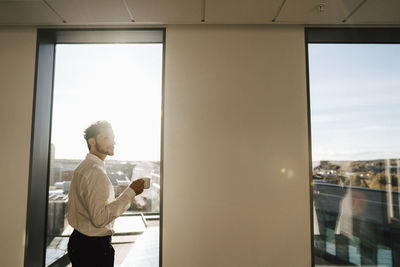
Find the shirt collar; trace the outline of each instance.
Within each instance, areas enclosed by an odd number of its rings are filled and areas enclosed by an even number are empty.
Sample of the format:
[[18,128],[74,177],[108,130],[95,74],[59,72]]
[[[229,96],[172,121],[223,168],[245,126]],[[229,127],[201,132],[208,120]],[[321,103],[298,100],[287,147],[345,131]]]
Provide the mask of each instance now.
[[87,160],[90,160],[94,162],[98,165],[99,165],[104,168],[105,166],[104,161],[101,160],[101,159],[94,155],[90,153],[88,153],[86,157]]

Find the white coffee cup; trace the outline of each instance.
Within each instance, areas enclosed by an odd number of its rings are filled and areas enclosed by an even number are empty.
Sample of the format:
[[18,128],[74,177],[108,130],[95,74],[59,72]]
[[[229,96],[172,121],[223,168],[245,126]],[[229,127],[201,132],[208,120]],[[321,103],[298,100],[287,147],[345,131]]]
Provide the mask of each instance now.
[[143,178],[139,178],[144,180],[144,189],[149,189],[150,187],[151,178],[147,177],[141,177]]

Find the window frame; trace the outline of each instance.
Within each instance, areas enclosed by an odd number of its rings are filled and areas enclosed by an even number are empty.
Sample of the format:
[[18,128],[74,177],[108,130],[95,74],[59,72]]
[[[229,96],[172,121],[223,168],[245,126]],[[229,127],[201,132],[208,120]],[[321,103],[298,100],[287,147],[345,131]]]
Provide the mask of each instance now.
[[[28,190],[25,247],[24,267],[41,267],[45,266],[47,228],[48,198],[49,176],[50,172],[51,124],[52,120],[55,53],[56,44],[77,43],[157,43],[163,44],[162,61],[162,68],[161,109],[163,114],[164,106],[165,40],[166,28],[112,28],[104,29],[96,28],[92,29],[37,29],[37,36],[36,58],[31,135],[30,164]],[[161,120],[160,165],[160,219],[159,250],[159,266],[162,267],[163,189],[163,169],[164,119],[162,115]]]

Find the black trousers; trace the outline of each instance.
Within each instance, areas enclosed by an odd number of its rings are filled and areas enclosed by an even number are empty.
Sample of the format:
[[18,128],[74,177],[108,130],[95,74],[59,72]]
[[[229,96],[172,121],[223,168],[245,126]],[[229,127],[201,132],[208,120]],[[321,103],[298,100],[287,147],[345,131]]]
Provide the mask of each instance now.
[[111,236],[95,237],[87,236],[75,230],[74,230],[69,239],[68,246],[68,255],[71,261],[73,267],[114,267],[114,257],[115,251],[111,244]]

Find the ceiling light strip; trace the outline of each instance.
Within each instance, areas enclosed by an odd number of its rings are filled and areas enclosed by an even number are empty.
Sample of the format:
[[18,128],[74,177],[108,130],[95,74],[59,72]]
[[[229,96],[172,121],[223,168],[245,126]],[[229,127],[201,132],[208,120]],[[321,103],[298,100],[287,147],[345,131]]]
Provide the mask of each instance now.
[[348,16],[344,19],[342,21],[343,23],[347,22],[348,19],[352,16],[353,16],[354,13],[358,11],[361,7],[362,6],[367,2],[367,0],[363,0]]
[[285,4],[286,0],[283,0],[276,14],[272,20],[272,22],[276,22],[276,20],[280,13],[282,9]]
[[42,0],[43,4],[44,2],[49,9],[50,7],[50,11],[51,10],[61,19],[62,23],[67,23],[67,21],[53,8],[46,0]]
[[127,12],[131,21],[131,22],[135,22],[134,16],[133,15],[126,1],[127,0],[122,0],[122,1]]
[[205,12],[206,4],[206,0],[202,0],[201,5],[201,22],[205,22]]

